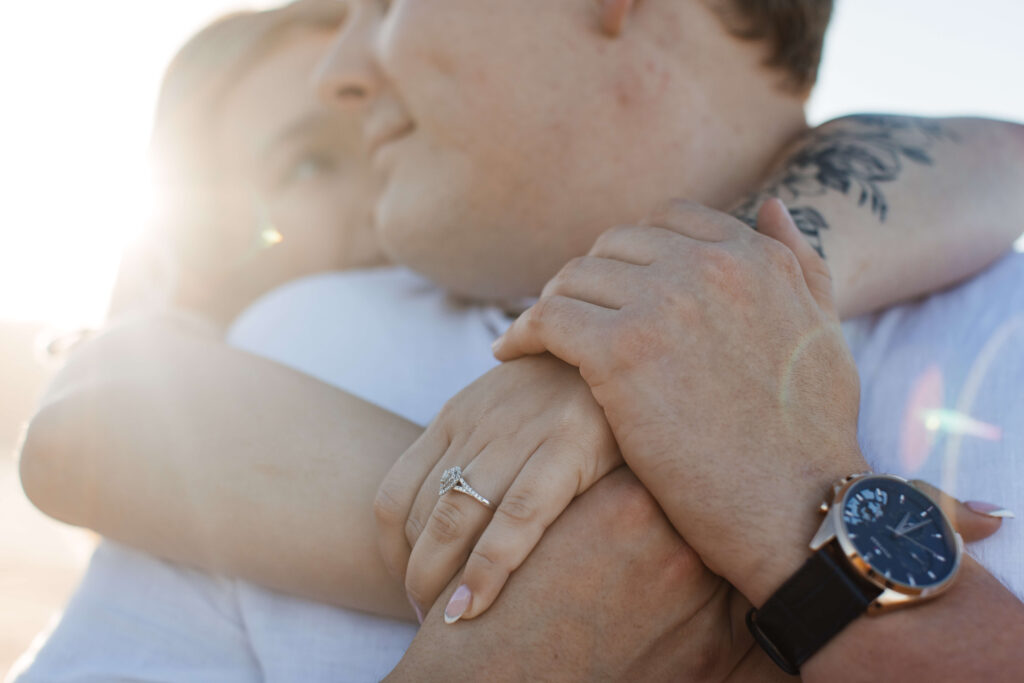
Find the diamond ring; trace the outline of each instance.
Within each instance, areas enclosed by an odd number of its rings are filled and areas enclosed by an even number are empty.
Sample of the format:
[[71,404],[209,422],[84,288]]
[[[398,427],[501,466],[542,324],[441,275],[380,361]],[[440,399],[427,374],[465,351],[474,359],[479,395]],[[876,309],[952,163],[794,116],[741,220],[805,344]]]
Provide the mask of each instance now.
[[441,476],[441,484],[438,496],[442,496],[453,490],[469,495],[489,509],[493,510],[495,507],[492,503],[472,488],[464,478],[461,467],[457,466],[446,469]]

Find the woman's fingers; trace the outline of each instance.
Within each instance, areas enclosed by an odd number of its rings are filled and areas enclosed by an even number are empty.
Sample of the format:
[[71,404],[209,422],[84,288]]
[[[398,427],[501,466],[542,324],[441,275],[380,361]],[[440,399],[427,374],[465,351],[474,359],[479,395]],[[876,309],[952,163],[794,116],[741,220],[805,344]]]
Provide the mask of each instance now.
[[405,578],[405,589],[410,600],[426,612],[431,606],[465,561],[474,543],[491,518],[492,511],[467,495],[454,491],[439,497],[423,531],[412,550]]
[[[511,486],[496,511],[493,518],[477,542],[466,563],[461,583],[445,611],[446,623],[479,616],[492,605],[512,572],[516,570],[537,545],[546,530],[581,491],[581,474],[586,457],[575,455],[565,442],[549,441],[544,443],[530,459]],[[588,488],[592,482],[587,481],[582,488]]]
[[[439,497],[441,468],[437,468],[437,477],[425,481],[410,517],[421,530],[413,545],[405,575],[405,586],[410,600],[427,610],[465,563],[475,543],[492,518],[494,511],[466,493],[454,489]],[[476,492],[494,505],[499,503],[526,461],[537,448],[532,444],[526,445],[511,440],[501,439],[490,443],[468,464],[464,464],[463,478]],[[446,469],[461,463],[446,458],[441,464]]]
[[964,503],[941,490],[921,480],[912,480],[911,484],[923,491],[937,503],[950,520],[954,528],[962,537],[965,543],[980,541],[992,535],[998,531],[1004,518],[1013,517],[1009,511],[994,505],[974,503]]
[[400,580],[404,579],[411,552],[411,545],[407,536],[408,520],[422,482],[438,461],[444,457],[451,444],[444,430],[431,425],[398,460],[379,487],[374,503],[374,510],[379,533],[379,546],[386,566],[391,574]]

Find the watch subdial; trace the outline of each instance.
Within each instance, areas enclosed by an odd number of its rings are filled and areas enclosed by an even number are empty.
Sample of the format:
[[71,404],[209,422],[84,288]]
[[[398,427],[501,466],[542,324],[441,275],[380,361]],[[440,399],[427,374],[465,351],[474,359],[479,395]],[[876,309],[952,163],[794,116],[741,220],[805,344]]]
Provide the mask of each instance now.
[[851,526],[856,526],[862,524],[870,524],[876,522],[885,515],[888,498],[888,493],[880,488],[864,489],[848,499],[843,513],[844,521]]

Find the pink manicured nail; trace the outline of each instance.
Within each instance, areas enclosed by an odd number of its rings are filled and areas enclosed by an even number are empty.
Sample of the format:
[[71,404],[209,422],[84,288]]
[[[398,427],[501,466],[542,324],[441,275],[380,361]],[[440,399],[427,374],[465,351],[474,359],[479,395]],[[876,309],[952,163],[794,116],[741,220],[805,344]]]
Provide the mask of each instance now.
[[408,601],[413,608],[420,624],[422,625],[424,621],[424,617],[421,609],[411,597],[407,596]]
[[973,512],[995,518],[1015,518],[1015,514],[1010,510],[999,505],[978,501],[968,501],[963,504]]
[[472,594],[467,585],[460,585],[454,593],[445,609],[444,618],[446,624],[452,624],[458,621],[465,613],[469,608],[472,598]]

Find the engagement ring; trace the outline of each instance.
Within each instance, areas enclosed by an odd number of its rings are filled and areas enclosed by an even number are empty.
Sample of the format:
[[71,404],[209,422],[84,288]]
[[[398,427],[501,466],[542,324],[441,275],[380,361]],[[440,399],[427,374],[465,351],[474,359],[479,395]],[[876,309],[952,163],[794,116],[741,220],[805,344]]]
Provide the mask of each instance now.
[[496,507],[488,500],[471,487],[464,477],[461,467],[456,466],[446,469],[443,473],[441,479],[441,485],[438,496],[442,496],[453,490],[469,495],[489,509],[493,510]]

